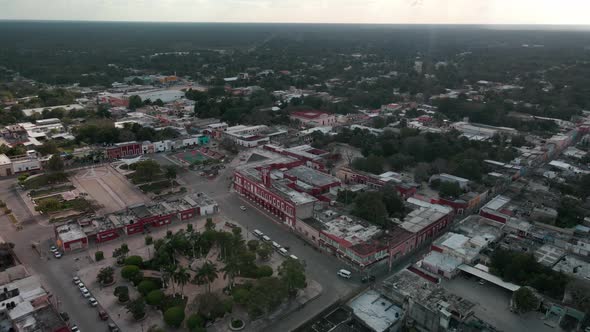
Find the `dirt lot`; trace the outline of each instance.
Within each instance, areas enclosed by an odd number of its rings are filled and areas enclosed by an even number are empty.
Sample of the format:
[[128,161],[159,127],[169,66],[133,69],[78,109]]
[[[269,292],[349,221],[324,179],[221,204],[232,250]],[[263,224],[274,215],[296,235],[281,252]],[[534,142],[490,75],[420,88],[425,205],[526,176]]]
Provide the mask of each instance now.
[[96,201],[96,203],[103,207],[97,212],[102,213],[108,213],[120,210],[130,205],[149,201],[149,198],[142,193],[126,180],[122,175],[117,172],[110,166],[101,166],[99,167],[86,169],[77,172],[75,176],[71,178],[72,182],[81,193],[87,193],[90,199]]

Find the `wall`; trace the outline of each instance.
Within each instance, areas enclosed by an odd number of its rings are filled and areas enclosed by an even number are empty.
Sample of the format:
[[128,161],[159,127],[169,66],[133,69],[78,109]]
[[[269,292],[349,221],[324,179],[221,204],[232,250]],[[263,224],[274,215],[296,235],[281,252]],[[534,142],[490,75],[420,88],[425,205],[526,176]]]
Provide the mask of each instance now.
[[295,230],[300,234],[311,242],[316,245],[318,245],[319,235],[319,230],[317,230],[306,223],[300,219],[297,219],[297,222],[295,226]]
[[12,166],[12,172],[16,174],[17,173],[25,172],[31,170],[37,170],[41,169],[41,165],[39,160],[35,159],[22,159],[24,160],[19,160],[13,161]]

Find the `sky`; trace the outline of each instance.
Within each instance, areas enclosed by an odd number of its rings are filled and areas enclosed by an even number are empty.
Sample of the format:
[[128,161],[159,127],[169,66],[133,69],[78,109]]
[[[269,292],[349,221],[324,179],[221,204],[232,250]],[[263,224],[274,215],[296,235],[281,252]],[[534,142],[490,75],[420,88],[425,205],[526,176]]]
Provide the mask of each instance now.
[[0,0],[0,19],[121,21],[203,22],[259,22],[324,23],[374,23],[397,24],[568,24],[581,25],[590,24],[590,0]]

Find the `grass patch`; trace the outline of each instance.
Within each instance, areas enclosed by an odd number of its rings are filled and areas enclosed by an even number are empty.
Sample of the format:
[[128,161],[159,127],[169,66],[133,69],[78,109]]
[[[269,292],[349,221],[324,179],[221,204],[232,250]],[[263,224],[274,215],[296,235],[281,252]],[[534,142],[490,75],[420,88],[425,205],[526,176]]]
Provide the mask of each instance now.
[[154,182],[144,185],[139,186],[140,189],[144,192],[152,192],[157,193],[163,191],[161,190],[167,189],[173,186],[177,186],[179,184],[175,181],[164,180],[162,181]]
[[28,178],[22,183],[25,189],[37,189],[41,188],[45,186],[59,184],[63,183],[68,182],[68,177],[66,173],[60,172],[58,173],[44,174],[37,176]]
[[78,198],[68,201],[63,200],[60,195],[54,195],[54,196],[43,198],[36,201],[37,203],[36,210],[45,213],[56,212],[71,209],[82,212],[89,211],[92,209],[92,205],[86,199],[82,198]]
[[49,195],[50,194],[63,192],[75,189],[75,186],[74,186],[70,184],[66,184],[68,185],[63,185],[49,188],[45,189],[35,190],[31,190],[29,194],[32,198]]

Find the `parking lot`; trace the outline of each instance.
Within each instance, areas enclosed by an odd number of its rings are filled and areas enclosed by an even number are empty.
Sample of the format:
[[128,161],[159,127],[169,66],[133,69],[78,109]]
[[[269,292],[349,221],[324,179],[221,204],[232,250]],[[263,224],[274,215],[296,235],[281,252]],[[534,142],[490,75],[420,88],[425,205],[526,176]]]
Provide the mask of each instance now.
[[480,284],[479,279],[473,276],[468,278],[464,275],[460,275],[451,280],[443,279],[442,286],[450,292],[460,296],[476,304],[474,311],[475,316],[502,331],[533,331],[538,332],[553,331],[555,330],[545,325],[541,319],[543,313],[537,312],[533,312],[522,315],[516,314],[510,311],[510,307],[511,292],[493,284],[486,282]]
[[148,201],[149,199],[120,174],[110,166],[99,166],[78,171],[71,179],[72,182],[81,193],[87,193],[91,199],[101,206],[100,213],[108,213],[121,210],[127,206]]

